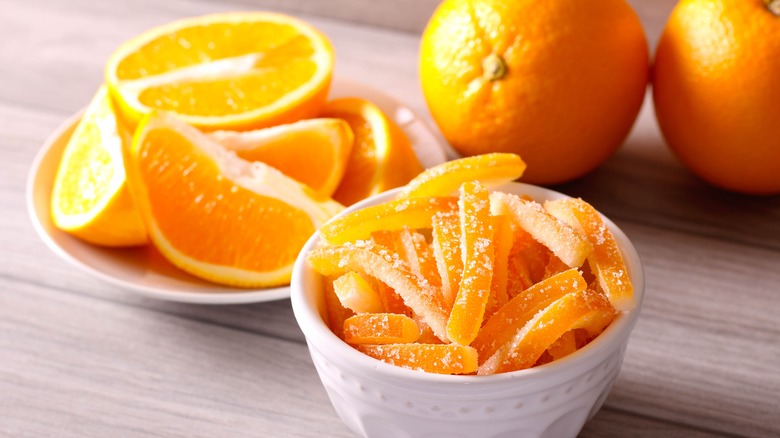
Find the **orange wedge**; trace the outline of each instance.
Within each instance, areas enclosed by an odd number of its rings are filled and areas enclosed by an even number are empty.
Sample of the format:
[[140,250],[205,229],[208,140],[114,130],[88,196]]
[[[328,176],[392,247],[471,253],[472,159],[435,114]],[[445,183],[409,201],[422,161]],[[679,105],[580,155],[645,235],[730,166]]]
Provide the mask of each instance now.
[[396,231],[405,228],[431,228],[433,214],[442,212],[457,211],[458,200],[454,197],[442,197],[438,198],[420,198],[396,200],[360,209],[328,222],[319,230],[322,236],[329,244],[341,244],[370,238],[372,233],[378,231]]
[[473,373],[477,368],[477,353],[472,347],[453,344],[432,344],[408,343],[406,344],[371,345],[356,345],[357,349],[365,354],[393,365],[426,372],[444,374],[466,374]]
[[514,337],[479,366],[478,374],[482,375],[506,372],[532,367],[544,352],[565,333],[573,329],[583,328],[592,336],[599,335],[614,318],[615,310],[604,294],[590,290],[585,290],[570,293],[560,298],[538,313],[520,329],[516,331]]
[[509,153],[491,153],[453,160],[427,169],[409,182],[403,190],[398,194],[398,198],[405,198],[454,195],[464,182],[477,181],[488,187],[498,185],[512,181],[522,176],[526,166],[522,159],[518,155]]
[[339,119],[320,118],[300,121],[294,123],[250,131],[217,131],[208,135],[212,138],[247,161],[260,161],[279,170],[288,176],[308,186],[320,196],[331,196],[342,179],[353,142],[353,135],[351,129],[347,123]]
[[468,346],[475,338],[482,323],[490,294],[494,264],[494,252],[493,231],[488,190],[476,181],[462,184],[460,191],[459,212],[461,227],[461,251],[463,263],[463,271],[458,291],[447,324],[447,336],[451,342]]
[[361,314],[348,318],[344,323],[345,342],[352,344],[381,344],[410,343],[416,341],[420,336],[421,332],[414,320],[405,315],[390,313],[373,313],[369,314]]
[[595,275],[601,289],[605,292],[616,309],[623,311],[631,310],[634,306],[633,289],[623,257],[612,234],[595,208],[581,199],[561,199],[563,200],[545,202],[545,208],[553,215],[579,232],[588,239],[594,249],[587,259],[590,269]]
[[211,281],[250,288],[288,284],[296,256],[307,239],[320,225],[341,210],[342,206],[329,199],[317,199],[311,190],[269,166],[258,162],[250,163],[239,158],[195,129],[169,114],[152,113],[139,127],[128,155],[128,180],[153,242],[167,259],[187,272]]
[[126,184],[123,154],[123,137],[105,87],[101,86],[91,102],[65,148],[55,179],[51,199],[51,217],[57,227],[85,241],[102,246],[119,247],[146,244],[147,234],[142,220],[135,208]]
[[334,63],[334,53],[325,36],[305,22],[286,15],[266,12],[245,12],[216,14],[180,20],[150,30],[124,43],[110,56],[105,69],[105,78],[113,97],[129,126],[135,126],[144,115],[155,109],[174,112],[186,122],[204,129],[253,129],[314,117],[320,112],[326,99]]
[[344,98],[328,102],[321,116],[343,119],[351,126],[355,140],[343,179],[333,195],[334,199],[345,205],[349,205],[375,194],[404,185],[423,170],[414,152],[408,139],[400,128],[393,122],[373,103],[359,98]]

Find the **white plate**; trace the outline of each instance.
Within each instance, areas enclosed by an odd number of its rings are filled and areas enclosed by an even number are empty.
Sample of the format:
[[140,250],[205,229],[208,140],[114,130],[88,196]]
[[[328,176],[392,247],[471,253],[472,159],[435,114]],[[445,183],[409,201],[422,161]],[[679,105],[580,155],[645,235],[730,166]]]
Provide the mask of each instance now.
[[[150,297],[173,301],[207,304],[230,304],[271,301],[288,298],[290,294],[289,287],[247,290],[217,285],[194,277],[178,269],[168,262],[150,245],[141,248],[127,249],[112,249],[95,246],[83,242],[56,228],[50,218],[50,201],[51,191],[61,155],[81,115],[78,113],[68,119],[48,138],[32,164],[27,186],[27,198],[28,210],[36,230],[48,247],[67,261],[84,272],[121,288]],[[428,167],[447,161],[444,149],[437,137],[424,122],[412,110],[379,91],[368,86],[349,79],[334,78],[331,90],[330,97],[362,97],[375,103],[402,128],[409,138],[423,166]]]

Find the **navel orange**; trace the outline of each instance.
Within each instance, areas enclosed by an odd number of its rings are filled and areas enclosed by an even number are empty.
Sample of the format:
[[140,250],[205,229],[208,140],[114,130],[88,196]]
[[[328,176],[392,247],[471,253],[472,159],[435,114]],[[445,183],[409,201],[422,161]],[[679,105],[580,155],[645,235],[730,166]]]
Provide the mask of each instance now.
[[780,0],[681,0],[671,15],[657,47],[654,66],[653,95],[658,123],[669,146],[692,172],[711,184],[728,190],[752,194],[780,194],[780,49]]
[[105,68],[106,82],[128,126],[134,127],[143,115],[154,109],[174,112],[183,120],[202,129],[254,129],[316,116],[326,99],[334,63],[334,53],[326,37],[307,23],[287,15],[265,12],[244,12],[216,14],[180,20],[149,30],[123,44],[112,54]]
[[404,132],[373,103],[361,98],[340,98],[327,103],[321,116],[344,119],[349,124],[354,134],[354,142],[343,178],[332,197],[343,205],[349,205],[375,194],[404,185],[423,170]]
[[313,191],[266,164],[242,160],[194,128],[166,113],[152,113],[138,126],[127,161],[127,171],[130,187],[153,242],[166,258],[185,271],[211,281],[237,286],[251,287],[284,285],[289,282],[292,266],[303,244],[319,226],[342,209],[341,205],[327,198],[317,197]]
[[474,155],[492,152],[518,153],[529,166],[521,181],[543,184],[561,183],[591,171],[619,147],[631,128],[644,97],[648,74],[648,50],[642,27],[635,13],[624,0],[603,0],[581,4],[563,0],[445,0],[440,4],[427,25],[420,47],[420,72],[424,95],[433,118],[450,144],[462,155]]

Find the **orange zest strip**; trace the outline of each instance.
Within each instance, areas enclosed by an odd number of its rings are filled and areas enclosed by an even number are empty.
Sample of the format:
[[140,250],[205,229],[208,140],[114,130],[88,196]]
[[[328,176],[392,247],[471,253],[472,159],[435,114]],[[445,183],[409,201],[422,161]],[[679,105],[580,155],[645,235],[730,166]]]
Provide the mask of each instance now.
[[453,213],[437,213],[432,220],[432,247],[438,270],[442,283],[441,293],[445,304],[451,308],[457,294],[463,269],[463,265],[460,247],[460,220],[458,214]]
[[478,368],[478,375],[485,375],[513,371],[531,367],[549,347],[567,331],[577,328],[584,328],[592,335],[598,335],[614,318],[616,313],[608,298],[602,293],[590,290],[571,292],[552,303],[526,323],[514,336],[511,341],[503,345]]
[[488,190],[478,182],[467,182],[462,185],[459,205],[461,228],[461,250],[464,268],[458,292],[447,323],[447,336],[450,341],[463,345],[469,345],[477,335],[482,323],[491,288],[494,260],[493,233]]
[[548,278],[554,275],[569,269],[569,267],[555,255],[551,255],[545,267],[544,274],[544,278]]
[[583,277],[577,269],[571,269],[535,284],[520,294],[516,296],[500,309],[484,324],[477,337],[471,344],[479,353],[481,361],[485,361],[491,356],[503,345],[509,343],[516,333],[521,330],[534,315],[554,301],[569,293],[577,291],[584,291],[587,285]]
[[344,340],[351,344],[387,344],[415,342],[420,336],[421,332],[414,320],[404,315],[388,313],[373,313],[356,315],[344,321]]
[[[390,287],[380,281],[375,281],[376,288],[387,312],[392,313],[411,315],[411,311],[404,303],[402,298]],[[397,240],[395,236],[396,232],[386,231],[377,231],[371,234],[371,241],[376,244],[383,247],[390,252],[398,252],[396,246]]]
[[328,327],[340,338],[344,339],[343,326],[345,320],[354,315],[354,312],[344,307],[335,293],[333,285],[333,278],[323,278],[323,288]]
[[589,265],[596,278],[601,289],[605,292],[616,309],[626,311],[633,309],[635,305],[633,294],[633,289],[624,260],[612,234],[594,207],[580,199],[564,199],[545,202],[545,209],[557,218],[585,236],[595,250],[586,258]]
[[336,295],[343,306],[350,309],[356,313],[380,313],[386,310],[378,293],[364,276],[356,272],[349,272],[337,278],[333,283],[333,288]]
[[578,349],[576,339],[575,331],[568,331],[562,335],[559,339],[552,343],[547,350],[553,360],[556,360],[566,356],[572,353]]
[[447,339],[446,332],[447,316],[438,293],[435,289],[424,283],[415,275],[411,271],[407,263],[400,259],[397,254],[389,251],[369,241],[361,241],[354,244],[350,244],[317,248],[308,254],[307,260],[314,270],[323,275],[340,275],[346,272],[353,271],[372,276],[394,289],[408,307],[422,318],[424,322],[430,326],[436,336],[443,340]]
[[433,197],[431,198],[418,198],[392,201],[358,210],[327,222],[319,230],[323,238],[329,243],[335,245],[353,242],[368,239],[373,232],[382,230],[389,231],[397,231],[406,227],[414,229],[431,227],[432,216],[437,213],[457,210],[457,197]]
[[425,170],[409,182],[402,191],[398,194],[397,199],[407,198],[437,196],[449,196],[455,194],[463,182],[478,181],[486,186],[494,186],[512,181],[523,175],[526,165],[518,155],[509,153],[492,153],[453,160]]
[[588,255],[592,252],[593,248],[591,244],[568,226],[560,222],[544,210],[542,206],[537,203],[527,200],[515,195],[498,192],[490,194],[491,207],[494,214],[506,214],[510,216],[516,225],[530,233],[533,238],[546,246],[565,263],[570,267],[578,267],[582,265]]
[[491,316],[508,301],[507,287],[508,281],[508,268],[509,254],[511,250],[513,242],[513,234],[509,219],[503,215],[491,216],[493,227],[494,257],[494,265],[490,296],[488,302],[484,318],[486,320]]
[[473,373],[477,368],[477,353],[472,347],[453,344],[426,344],[414,343],[412,344],[365,345],[356,345],[357,349],[367,355],[390,364],[419,371],[443,374],[466,374]]

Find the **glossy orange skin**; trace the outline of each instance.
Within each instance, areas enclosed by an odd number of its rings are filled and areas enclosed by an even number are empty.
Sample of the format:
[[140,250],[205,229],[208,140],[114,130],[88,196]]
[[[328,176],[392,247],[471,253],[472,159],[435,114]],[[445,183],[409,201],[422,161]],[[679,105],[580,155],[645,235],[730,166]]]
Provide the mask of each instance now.
[[779,194],[780,187],[780,18],[771,12],[762,0],[682,0],[673,11],[658,45],[655,58],[653,92],[657,120],[668,145],[692,172],[713,185],[732,191],[750,194]]
[[[518,153],[529,166],[520,180],[540,184],[561,183],[581,176],[597,167],[620,146],[630,130],[643,101],[649,73],[648,47],[641,25],[635,13],[624,0],[603,0],[581,4],[560,0],[445,0],[434,13],[423,35],[420,52],[420,70],[423,91],[431,113],[446,139],[461,155],[474,155],[492,152]],[[490,80],[489,68],[482,65],[492,55],[497,55],[505,62],[506,72],[501,78]]]

